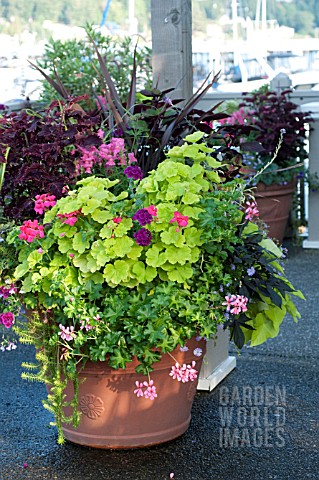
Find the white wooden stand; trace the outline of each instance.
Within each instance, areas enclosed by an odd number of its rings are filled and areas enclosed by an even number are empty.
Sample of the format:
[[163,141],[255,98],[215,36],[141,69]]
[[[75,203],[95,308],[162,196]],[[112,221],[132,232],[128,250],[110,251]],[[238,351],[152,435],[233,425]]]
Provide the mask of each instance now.
[[229,356],[229,331],[219,330],[215,339],[210,339],[207,343],[207,349],[200,372],[197,390],[201,390],[212,391],[236,366],[236,358],[233,356]]

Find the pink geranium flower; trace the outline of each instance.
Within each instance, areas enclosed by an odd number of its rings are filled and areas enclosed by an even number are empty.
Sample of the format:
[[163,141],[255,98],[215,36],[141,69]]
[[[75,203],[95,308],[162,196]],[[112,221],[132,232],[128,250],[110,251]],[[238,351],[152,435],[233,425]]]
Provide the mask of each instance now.
[[176,379],[180,382],[185,383],[191,381],[193,381],[197,379],[198,373],[196,369],[194,368],[197,362],[193,361],[191,365],[189,365],[183,364],[182,366],[178,363],[176,363],[173,367],[172,365],[171,371],[169,375],[174,379]]
[[247,311],[247,308],[248,298],[244,296],[240,295],[232,295],[230,296],[225,296],[225,300],[227,301],[222,303],[222,305],[226,305],[226,311],[231,313],[232,314],[239,314],[239,313]]
[[256,217],[259,217],[259,211],[257,207],[257,203],[254,201],[251,202],[247,201],[246,203],[246,207],[244,212],[245,214],[245,219],[251,221]]
[[189,217],[187,216],[183,216],[180,212],[176,211],[175,213],[174,211],[174,217],[170,220],[170,224],[171,223],[177,222],[178,225],[182,227],[186,227],[188,225]]
[[156,207],[153,205],[150,206],[145,208],[145,211],[146,209],[148,213],[154,217],[158,216],[157,215],[157,211],[158,212]]
[[77,336],[75,332],[74,331],[74,326],[66,327],[65,327],[61,324],[59,324],[60,332],[58,332],[58,335],[60,335],[62,339],[68,341],[73,340]]
[[158,396],[156,391],[156,387],[153,380],[148,381],[150,382],[145,381],[143,382],[136,381],[135,384],[137,388],[134,390],[134,394],[136,394],[138,398],[139,397],[143,397],[147,399],[153,400]]
[[28,221],[24,221],[22,226],[20,226],[20,232],[21,232],[18,237],[23,240],[25,240],[30,243],[31,243],[37,238],[44,238],[44,227],[41,225],[39,225],[37,220],[26,220]]
[[57,216],[62,222],[71,226],[72,226],[77,222],[78,218],[78,217],[81,213],[81,210],[78,210],[73,212],[62,214],[57,214]]
[[53,207],[56,203],[56,199],[55,195],[45,194],[41,194],[43,195],[36,195],[35,200],[35,204],[34,209],[36,213],[43,214],[48,208]]
[[137,387],[138,388],[134,390],[134,394],[138,395],[136,396],[138,397],[142,397],[144,396],[143,387],[143,383],[141,382],[136,381],[135,383]]
[[150,400],[154,400],[157,397],[156,388],[154,385],[154,384],[153,380],[150,380],[149,383],[145,381],[143,383],[146,388],[144,391],[144,397],[150,399]]

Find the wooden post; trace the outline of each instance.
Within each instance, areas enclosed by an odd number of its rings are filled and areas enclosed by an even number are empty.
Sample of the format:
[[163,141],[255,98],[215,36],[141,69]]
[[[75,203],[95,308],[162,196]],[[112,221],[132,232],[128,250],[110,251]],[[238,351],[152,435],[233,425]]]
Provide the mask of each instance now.
[[170,88],[175,88],[175,91],[168,95],[172,98],[190,99],[193,89],[192,52],[192,27],[191,0],[151,0],[152,51],[152,61],[154,86],[158,86],[161,91]]

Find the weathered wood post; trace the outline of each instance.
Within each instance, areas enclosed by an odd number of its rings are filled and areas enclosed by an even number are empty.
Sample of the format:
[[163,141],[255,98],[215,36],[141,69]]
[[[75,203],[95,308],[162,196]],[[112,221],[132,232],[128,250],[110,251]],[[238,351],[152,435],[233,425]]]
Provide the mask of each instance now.
[[170,88],[175,88],[174,92],[170,93],[170,97],[174,98],[189,99],[192,94],[193,90],[192,51],[192,4],[191,0],[151,0],[151,7],[152,49],[152,61],[154,85],[163,90]]

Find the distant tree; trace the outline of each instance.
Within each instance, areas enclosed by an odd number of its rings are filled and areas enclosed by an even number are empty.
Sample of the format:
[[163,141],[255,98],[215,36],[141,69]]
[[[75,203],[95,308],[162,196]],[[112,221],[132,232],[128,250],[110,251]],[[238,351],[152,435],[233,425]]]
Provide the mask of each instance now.
[[[12,30],[22,30],[31,26],[28,19],[32,18],[32,28],[36,31],[41,31],[43,20],[48,20],[65,23],[71,25],[84,26],[86,22],[99,25],[102,18],[103,11],[106,5],[106,0],[0,0],[0,17],[5,21],[0,27],[0,31],[8,30],[9,22]],[[267,0],[267,19],[277,19],[279,25],[286,25],[295,29],[297,33],[304,35],[315,35],[315,28],[319,28],[319,0]],[[193,29],[205,32],[208,24],[219,20],[222,15],[232,16],[232,0],[192,0],[193,14]],[[128,26],[128,14],[129,0],[111,0],[107,21],[115,24],[125,30]],[[135,15],[138,20],[139,31],[144,33],[150,31],[150,22],[151,0],[135,0]],[[248,16],[254,20],[256,13],[256,0],[237,0],[238,16]]]

